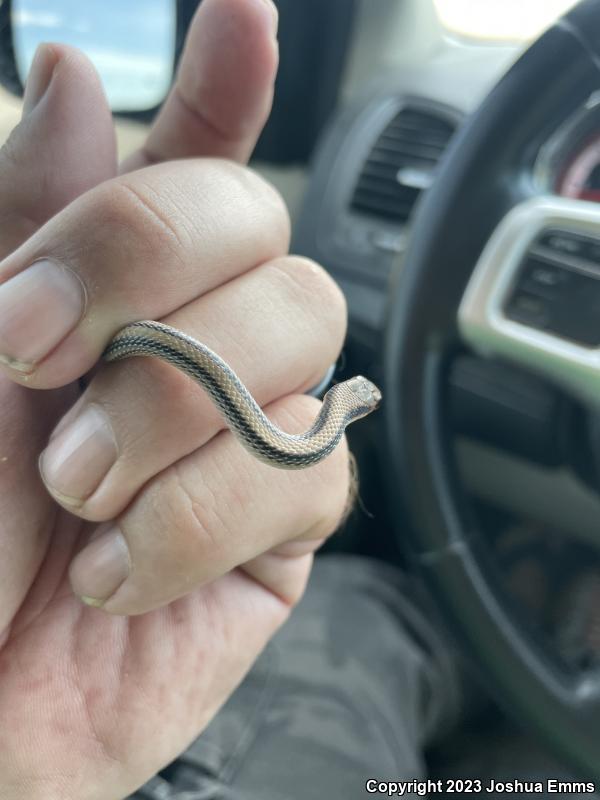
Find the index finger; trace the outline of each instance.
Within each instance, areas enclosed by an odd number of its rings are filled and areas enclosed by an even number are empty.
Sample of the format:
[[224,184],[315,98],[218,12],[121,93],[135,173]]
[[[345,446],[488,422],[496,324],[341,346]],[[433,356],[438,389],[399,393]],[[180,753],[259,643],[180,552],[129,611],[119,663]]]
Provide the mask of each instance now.
[[255,173],[230,161],[211,159],[189,159],[157,165],[108,181],[86,193],[60,212],[0,264],[0,364],[9,370],[11,377],[34,388],[56,388],[76,380],[94,366],[111,337],[126,323],[146,318],[158,319],[256,266],[286,253],[289,245],[289,218],[279,194]]
[[222,157],[243,163],[247,161],[270,112],[278,60],[278,49],[276,37],[278,17],[273,0],[203,0],[191,24],[175,83],[143,146],[121,164],[121,173],[166,160],[196,156]]

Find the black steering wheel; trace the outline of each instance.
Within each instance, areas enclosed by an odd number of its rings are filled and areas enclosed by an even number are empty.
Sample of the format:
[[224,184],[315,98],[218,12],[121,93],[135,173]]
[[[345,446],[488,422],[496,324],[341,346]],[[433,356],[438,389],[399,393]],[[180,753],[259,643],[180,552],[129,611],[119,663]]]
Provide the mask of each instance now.
[[[600,85],[600,0],[585,0],[536,41],[507,73],[454,139],[431,190],[425,195],[415,215],[408,252],[392,283],[386,347],[385,406],[394,486],[398,502],[407,503],[413,520],[414,551],[452,626],[501,700],[525,722],[533,724],[558,753],[578,771],[600,782],[600,673],[571,673],[524,625],[506,593],[497,588],[486,566],[487,553],[457,467],[450,430],[447,371],[453,358],[468,345],[482,353],[507,358],[539,372],[584,400],[600,400],[600,324],[592,334],[583,322],[599,315],[600,266],[593,265],[592,248],[600,246],[600,205],[543,194],[534,170],[542,146],[583,107]],[[577,256],[551,248],[561,238],[579,248]],[[541,293],[535,294],[531,283],[540,282],[540,257],[547,270]]]

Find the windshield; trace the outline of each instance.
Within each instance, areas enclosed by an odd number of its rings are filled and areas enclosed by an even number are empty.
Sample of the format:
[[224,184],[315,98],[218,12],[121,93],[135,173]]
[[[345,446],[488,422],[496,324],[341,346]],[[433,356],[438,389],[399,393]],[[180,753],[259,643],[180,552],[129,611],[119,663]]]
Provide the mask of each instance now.
[[491,41],[525,41],[535,38],[550,24],[576,3],[576,0],[434,0],[438,14],[444,26],[451,31],[467,37]]

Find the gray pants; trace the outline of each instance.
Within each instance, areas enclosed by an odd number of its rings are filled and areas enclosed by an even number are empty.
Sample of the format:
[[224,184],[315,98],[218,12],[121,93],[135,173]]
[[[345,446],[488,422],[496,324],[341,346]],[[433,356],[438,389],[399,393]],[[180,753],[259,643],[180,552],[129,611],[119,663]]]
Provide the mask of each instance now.
[[459,706],[458,679],[446,645],[411,599],[412,589],[402,572],[379,562],[352,556],[318,556],[306,595],[257,662],[247,677],[207,729],[169,769],[131,796],[133,800],[352,800],[371,796],[366,791],[366,780],[405,780],[423,777],[422,747],[455,717]]

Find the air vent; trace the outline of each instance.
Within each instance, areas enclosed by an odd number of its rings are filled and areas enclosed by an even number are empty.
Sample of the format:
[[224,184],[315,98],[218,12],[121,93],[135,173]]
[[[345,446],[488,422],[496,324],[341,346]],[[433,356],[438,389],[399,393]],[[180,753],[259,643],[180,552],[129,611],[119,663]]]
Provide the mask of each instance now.
[[356,186],[351,204],[353,209],[362,213],[399,222],[407,221],[420,192],[431,185],[435,168],[455,129],[451,122],[431,112],[405,106],[392,120],[378,138],[362,170]]

